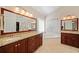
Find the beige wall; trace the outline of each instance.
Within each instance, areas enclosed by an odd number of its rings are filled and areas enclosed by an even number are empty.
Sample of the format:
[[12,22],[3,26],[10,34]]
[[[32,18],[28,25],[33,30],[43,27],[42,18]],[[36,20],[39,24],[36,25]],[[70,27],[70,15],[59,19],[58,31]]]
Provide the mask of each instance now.
[[60,21],[62,17],[68,15],[74,15],[78,17],[79,19],[79,6],[63,6],[56,9],[56,10],[49,15],[48,14],[47,18],[51,18],[55,17],[59,19]]

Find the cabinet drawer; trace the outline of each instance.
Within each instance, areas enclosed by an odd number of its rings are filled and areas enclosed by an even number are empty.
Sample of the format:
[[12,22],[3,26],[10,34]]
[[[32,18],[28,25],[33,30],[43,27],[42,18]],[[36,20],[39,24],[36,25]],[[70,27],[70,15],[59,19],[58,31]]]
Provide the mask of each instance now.
[[77,34],[65,33],[61,33],[61,43],[62,43],[76,47],[79,47],[79,35]]

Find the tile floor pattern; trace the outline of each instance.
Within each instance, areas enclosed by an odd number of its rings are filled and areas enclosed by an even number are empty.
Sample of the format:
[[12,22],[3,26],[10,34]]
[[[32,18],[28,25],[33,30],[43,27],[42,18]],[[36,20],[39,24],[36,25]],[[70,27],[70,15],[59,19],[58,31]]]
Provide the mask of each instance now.
[[77,48],[63,44],[61,44],[60,39],[61,38],[54,38],[50,39],[45,39],[43,40],[43,44],[40,48],[35,51],[35,53],[79,53],[79,48]]

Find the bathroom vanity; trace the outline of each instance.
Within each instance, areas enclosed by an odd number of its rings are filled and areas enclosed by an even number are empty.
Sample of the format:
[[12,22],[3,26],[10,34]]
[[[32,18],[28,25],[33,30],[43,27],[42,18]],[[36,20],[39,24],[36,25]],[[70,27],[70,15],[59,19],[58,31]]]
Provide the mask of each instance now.
[[31,53],[36,51],[36,49],[38,49],[42,44],[42,33],[39,33],[35,31],[29,31],[31,32],[26,32],[13,34],[2,35],[0,38],[0,53]]
[[75,47],[79,48],[79,32],[77,31],[61,31],[61,43],[69,45]]
[[79,48],[79,26],[78,28],[79,24],[78,25],[79,21],[78,18],[73,18],[75,19],[71,19],[63,20],[61,22],[61,43],[64,44],[68,45]]
[[42,32],[38,32],[37,29],[37,19],[33,17],[29,17],[20,13],[17,13],[14,11],[9,10],[4,8],[0,8],[0,13],[1,11],[0,16],[0,53],[28,53],[35,52],[37,48],[38,49],[42,44],[42,39],[43,33]]

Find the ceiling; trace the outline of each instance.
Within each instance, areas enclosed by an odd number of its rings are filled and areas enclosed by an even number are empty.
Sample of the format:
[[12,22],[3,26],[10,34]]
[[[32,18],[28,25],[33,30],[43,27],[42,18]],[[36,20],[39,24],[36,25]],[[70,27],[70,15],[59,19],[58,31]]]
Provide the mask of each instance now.
[[50,13],[55,11],[58,7],[59,6],[32,6],[32,8],[36,10],[45,16],[50,14]]
[[22,6],[23,8],[27,10],[29,7],[29,11],[31,8],[31,12],[32,10],[36,10],[34,11],[44,16],[46,16],[53,12],[58,8],[60,7],[57,6]]

